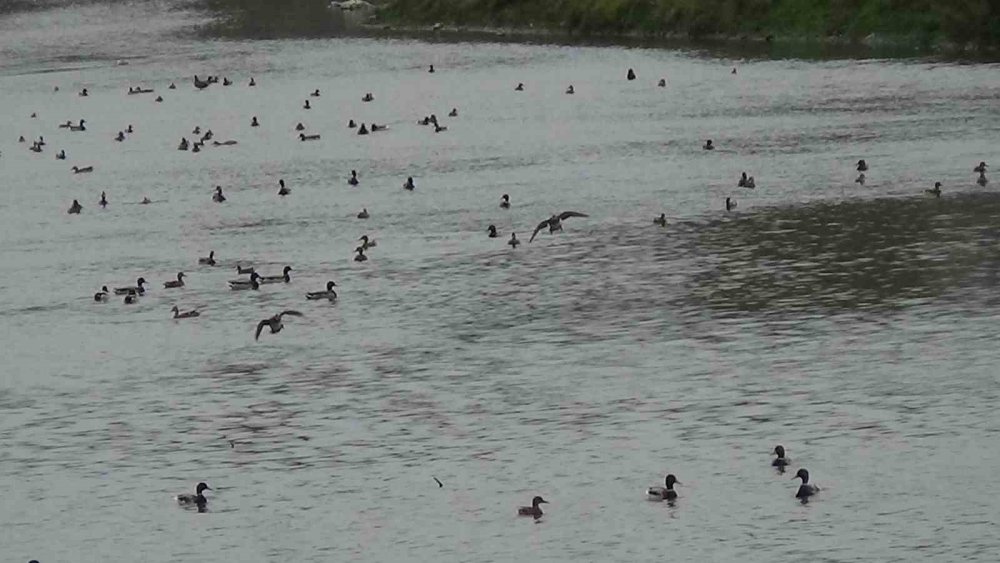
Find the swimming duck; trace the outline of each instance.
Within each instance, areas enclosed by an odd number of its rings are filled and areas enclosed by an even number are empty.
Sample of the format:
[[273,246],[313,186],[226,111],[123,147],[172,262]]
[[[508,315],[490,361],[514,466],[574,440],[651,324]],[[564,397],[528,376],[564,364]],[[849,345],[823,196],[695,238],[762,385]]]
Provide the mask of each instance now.
[[661,215],[653,220],[654,224],[664,227],[666,226],[666,220],[665,213],[661,213]]
[[305,100],[303,108],[304,109],[308,110],[312,108],[311,107],[309,100]]
[[172,307],[171,311],[173,314],[173,319],[179,319],[192,318],[200,316],[200,312],[196,310],[193,310],[181,312],[176,305]]
[[211,80],[201,81],[195,74],[194,79],[194,86],[200,90],[206,88],[211,84]]
[[201,150],[202,143],[197,143],[197,142],[193,144],[191,151],[191,152],[195,153],[199,153]]
[[310,95],[310,96],[315,97],[319,97],[320,95],[320,91],[319,89],[315,89]]
[[257,116],[253,116],[251,122],[251,127],[259,127],[259,122]]
[[140,204],[149,204],[153,202],[147,197],[144,197],[143,200],[140,201]]
[[26,141],[27,140],[23,137],[25,136],[20,136],[18,142],[21,143],[25,143]]
[[730,211],[737,208],[737,202],[729,197],[727,197],[725,201],[725,206],[727,211]]
[[262,284],[285,283],[289,283],[291,280],[289,272],[293,271],[292,267],[286,265],[283,269],[283,274],[279,276],[267,276],[259,277],[259,282]]
[[540,518],[544,514],[540,508],[539,504],[549,504],[540,496],[535,496],[532,500],[532,506],[523,506],[518,508],[518,516],[530,516],[536,519]]
[[704,151],[705,150],[714,150],[715,147],[714,147],[712,139],[708,139],[703,146]]
[[178,146],[178,150],[185,151],[189,150],[189,143],[187,139],[182,137],[181,141]]
[[415,185],[412,177],[408,177],[406,181],[402,184],[403,189],[410,191],[411,191],[415,190]]
[[184,287],[184,283],[183,279],[186,275],[182,272],[177,273],[177,279],[175,280],[168,281],[164,283],[164,288],[175,288]]
[[938,198],[942,197],[941,196],[941,182],[936,182],[933,189],[924,190],[929,194],[933,195]]
[[70,125],[69,129],[72,131],[77,132],[82,131],[86,131],[86,127],[85,125],[86,121],[84,119],[80,119],[78,125]]
[[171,83],[168,87],[168,89],[173,90],[177,89],[176,88],[176,84],[175,83]]
[[741,177],[738,182],[737,187],[747,187],[748,179],[747,173],[746,172],[742,172]]
[[134,132],[133,126],[130,124],[126,127],[125,133],[129,134],[133,134]]
[[223,82],[223,86],[228,86],[232,85],[232,81],[226,77],[224,77]]
[[214,135],[213,131],[210,129],[205,132],[205,133],[201,138],[202,143],[212,139]]
[[356,247],[356,256],[354,257],[354,261],[359,262],[363,262],[368,260],[368,257],[364,253],[365,250],[363,246]]
[[348,184],[352,186],[356,186],[360,183],[359,182],[357,175],[356,170],[352,170],[351,172],[351,176],[348,181]]
[[28,149],[34,152],[38,153],[42,152],[42,148],[41,147],[37,142],[33,142],[32,146]]
[[364,123],[363,122],[358,130],[358,135],[365,135],[369,134],[369,132],[366,127]]
[[95,293],[94,298],[94,302],[104,302],[108,301],[109,297],[109,291],[107,286],[102,286],[101,291]]
[[985,171],[981,172],[980,171],[980,175],[977,180],[977,184],[980,186],[986,186],[988,182],[988,180],[985,175]]
[[213,266],[217,264],[214,258],[214,250],[210,252],[209,257],[202,257],[198,259],[198,263],[200,264]]
[[674,485],[680,483],[673,474],[668,474],[665,478],[665,487],[649,487],[646,492],[648,499],[657,501],[666,500],[671,501],[676,499],[678,495],[673,488]]
[[509,195],[507,194],[503,194],[501,198],[500,208],[504,209],[509,209],[510,207]]
[[33,118],[37,118],[37,113],[33,112],[32,114],[31,112],[30,118],[35,119]]
[[435,122],[434,124],[435,128],[434,130],[436,134],[448,130],[448,127],[439,125]]
[[458,112],[457,108],[453,108],[449,113],[449,117],[456,117],[458,116]]
[[516,238],[516,233],[511,232],[511,237],[507,243],[509,245],[514,249],[515,249],[520,245],[520,241]]
[[217,186],[216,190],[212,197],[214,202],[221,203],[226,201],[226,197],[223,195],[221,186]]
[[135,291],[130,289],[125,296],[123,300],[123,304],[135,304],[138,300],[138,295]]
[[745,187],[749,189],[755,189],[755,180],[753,176],[750,176],[747,180],[746,185]]
[[800,468],[793,479],[802,479],[802,483],[798,489],[795,497],[805,501],[810,497],[818,493],[820,489],[815,485],[809,483],[809,472],[804,468]]
[[82,207],[79,202],[75,199],[74,199],[72,204],[68,211],[69,214],[78,214],[82,211]]
[[145,293],[144,285],[146,281],[143,277],[139,277],[136,281],[136,285],[129,287],[123,287],[115,288],[114,293],[117,295],[122,295],[127,294],[130,292],[137,293],[141,295]]
[[237,263],[236,269],[239,275],[240,274],[251,274],[255,272],[255,270],[252,266],[244,268],[244,267],[238,264]]
[[588,215],[573,211],[565,211],[560,214],[554,215],[538,224],[529,240],[529,243],[533,241],[539,231],[547,226],[550,234],[563,230],[561,225],[562,221],[571,217],[588,217]]
[[658,87],[662,87],[660,88],[666,87],[666,80],[663,78],[661,78],[658,83]]
[[212,490],[206,483],[200,482],[196,487],[196,492],[194,495],[186,494],[178,494],[175,498],[178,503],[183,506],[196,506],[199,512],[204,512],[207,506],[207,498],[202,494],[206,490]]
[[856,166],[856,170],[860,172],[864,172],[868,171],[868,166],[865,160],[861,159],[862,160],[859,160]]
[[523,91],[524,89],[524,84],[522,83],[518,83],[514,90],[517,91]]
[[115,141],[119,142],[123,142],[125,139],[125,135],[123,131],[119,131],[118,135],[115,137]]
[[108,201],[107,201],[105,192],[102,191],[100,201],[99,199],[99,204],[102,208],[106,208],[108,204]]
[[80,167],[74,166],[73,165],[72,170],[74,174],[89,173],[93,171],[93,166]]
[[353,129],[357,127],[357,126],[354,120],[352,119],[350,119],[348,125],[349,128]]
[[55,158],[59,160],[64,160],[66,159],[66,155],[64,150],[61,150],[56,154]]
[[196,126],[192,131],[192,134],[195,135],[201,135],[201,131],[200,126]]
[[866,180],[866,177],[864,173],[860,173],[854,182],[862,186],[865,185]]
[[497,229],[495,225],[491,224],[488,227],[488,237],[491,238],[497,238],[498,236]]
[[254,78],[252,76],[248,84],[249,87],[253,87],[256,86],[256,83]]
[[90,94],[89,93],[87,88],[85,88],[81,90],[79,94],[80,97],[86,97]]
[[429,65],[428,73],[434,73],[435,71],[433,64]]
[[295,126],[295,130],[300,132],[305,130],[305,126],[300,122]]
[[974,172],[981,173],[985,173],[985,172],[988,167],[988,165],[983,161],[981,161],[973,170]]
[[375,239],[370,239],[367,235],[363,235],[357,240],[362,241],[362,246],[364,250],[368,250],[369,248],[373,248],[377,246]]
[[369,213],[366,208],[363,208],[363,210],[357,214],[357,218],[360,219],[367,219],[370,217]]
[[280,185],[278,192],[277,192],[279,196],[286,196],[290,194],[291,190],[287,188],[286,187],[284,182],[283,179],[279,179],[279,187]]
[[328,281],[326,287],[325,291],[310,292],[306,294],[307,300],[314,300],[327,299],[332,301],[338,298],[337,294],[333,288],[337,285],[332,281]]
[[774,467],[779,468],[779,470],[783,471],[785,466],[791,463],[791,460],[785,457],[785,450],[782,445],[778,445],[774,448],[773,452],[776,456],[771,465]]
[[162,96],[158,96],[153,100],[158,103],[162,103],[163,101],[163,100]]
[[734,66],[731,71],[732,76],[737,74],[737,70]]
[[281,331],[283,328],[282,318],[286,315],[293,316],[305,316],[301,313],[293,310],[286,310],[272,317],[260,321],[257,326],[255,334],[255,340],[257,340],[265,326],[269,327],[271,334],[275,334]]
[[379,125],[375,123],[371,123],[371,129],[369,129],[373,132],[379,131],[383,131],[388,129],[388,125]]
[[636,75],[631,67],[630,69],[629,67],[627,74],[627,80],[631,81],[636,79]]
[[374,98],[372,94],[371,93],[367,93],[363,96],[362,101],[365,102],[370,102],[374,100]]
[[259,284],[258,280],[260,276],[255,271],[251,271],[249,280],[233,280],[228,282],[230,286],[231,290],[259,290]]
[[575,90],[573,86],[571,84],[567,89],[565,93],[568,94],[574,94],[575,92]]

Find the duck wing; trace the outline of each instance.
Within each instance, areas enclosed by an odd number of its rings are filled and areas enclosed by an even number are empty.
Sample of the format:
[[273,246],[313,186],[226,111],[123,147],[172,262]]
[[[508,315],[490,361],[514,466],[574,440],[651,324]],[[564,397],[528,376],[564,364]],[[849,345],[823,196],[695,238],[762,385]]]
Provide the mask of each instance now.
[[532,234],[529,240],[529,243],[532,242],[535,237],[539,231],[549,226],[549,220],[547,219],[540,223],[535,229]]
[[260,321],[257,326],[255,334],[255,341],[259,339],[259,336],[264,328],[264,327],[269,325],[272,319],[266,319]]
[[571,217],[589,217],[589,215],[583,213],[572,211],[563,211],[559,216],[559,220],[564,220]]
[[304,316],[302,313],[294,310],[286,310],[276,315],[273,319],[280,321],[284,315],[295,316],[300,316],[298,317]]

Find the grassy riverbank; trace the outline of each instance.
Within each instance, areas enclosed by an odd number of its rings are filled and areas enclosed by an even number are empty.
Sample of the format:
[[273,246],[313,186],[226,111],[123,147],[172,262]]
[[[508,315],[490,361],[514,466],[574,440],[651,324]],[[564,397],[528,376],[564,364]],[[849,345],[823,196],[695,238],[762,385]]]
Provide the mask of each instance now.
[[379,13],[379,21],[400,25],[443,25],[548,30],[583,36],[629,35],[651,37],[666,36],[756,38],[772,40],[836,40],[872,43],[883,42],[904,43],[927,47],[941,45],[996,48],[1000,45],[1000,0],[387,0]]

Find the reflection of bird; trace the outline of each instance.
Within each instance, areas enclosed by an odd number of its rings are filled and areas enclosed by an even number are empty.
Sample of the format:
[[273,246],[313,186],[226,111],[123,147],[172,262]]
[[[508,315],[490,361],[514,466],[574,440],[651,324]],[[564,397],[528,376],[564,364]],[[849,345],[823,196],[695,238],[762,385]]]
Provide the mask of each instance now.
[[280,332],[283,328],[282,318],[286,315],[297,316],[303,316],[302,313],[292,310],[286,310],[270,318],[262,320],[258,323],[255,335],[255,340],[257,340],[265,326],[269,327],[272,334]]
[[562,230],[562,221],[571,217],[588,217],[588,215],[573,211],[565,211],[557,215],[553,215],[548,219],[543,221],[537,226],[529,240],[529,243],[533,241],[538,232],[548,226],[550,234]]

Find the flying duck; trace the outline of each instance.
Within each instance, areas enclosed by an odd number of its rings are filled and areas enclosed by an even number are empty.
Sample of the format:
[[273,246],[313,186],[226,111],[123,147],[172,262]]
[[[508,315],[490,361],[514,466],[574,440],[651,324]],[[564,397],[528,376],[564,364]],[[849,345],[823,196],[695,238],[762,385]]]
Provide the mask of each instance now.
[[362,245],[356,248],[356,256],[354,257],[354,261],[359,262],[363,262],[368,260],[368,257],[364,253],[365,249]]
[[773,452],[776,456],[771,465],[777,468],[782,472],[787,465],[791,463],[791,460],[785,457],[785,450],[782,445],[778,445],[774,448]]
[[860,172],[865,172],[869,169],[867,164],[865,160],[863,159],[862,159],[858,161],[856,166],[856,170]]
[[78,200],[74,199],[72,204],[68,211],[69,214],[78,214],[82,211],[82,207]]
[[93,166],[80,167],[74,166],[73,165],[72,170],[74,174],[89,173],[93,171]]
[[532,500],[532,506],[523,506],[518,508],[518,516],[530,516],[536,519],[540,518],[544,514],[540,508],[539,504],[549,504],[540,496],[535,496]]
[[179,505],[186,506],[196,506],[199,512],[204,512],[207,506],[207,500],[203,493],[206,490],[212,490],[206,483],[200,482],[196,487],[196,492],[194,495],[186,494],[180,494],[175,497]]
[[306,294],[307,300],[314,300],[327,299],[332,301],[338,298],[337,294],[333,288],[337,285],[332,281],[328,281],[326,287],[325,291],[310,292]]
[[362,211],[357,214],[357,218],[360,219],[367,219],[371,216],[365,207]]
[[262,320],[258,323],[255,334],[255,340],[259,339],[261,333],[265,326],[269,327],[271,334],[275,334],[281,331],[284,326],[281,319],[286,315],[295,316],[303,316],[303,314],[297,311],[291,310],[286,310],[267,319]]
[[212,198],[214,202],[221,203],[226,201],[226,197],[223,195],[221,186],[217,186],[216,191],[213,195]]
[[933,195],[938,198],[942,197],[941,196],[941,182],[936,182],[933,189],[924,190],[929,194]]
[[214,250],[210,252],[209,257],[202,257],[198,259],[198,263],[201,264],[215,266],[216,262],[214,258]]
[[661,215],[653,220],[654,224],[664,227],[666,226],[666,220],[665,213],[661,213]]
[[498,236],[497,229],[495,225],[491,224],[488,227],[488,237],[491,238],[497,238]]
[[258,280],[260,276],[255,271],[251,271],[249,280],[233,280],[228,282],[231,290],[259,290],[259,284]]
[[171,311],[173,314],[173,319],[179,319],[192,318],[200,316],[200,312],[196,310],[193,310],[181,312],[176,305],[172,307]]
[[737,202],[729,197],[727,197],[725,201],[726,211],[730,211],[737,208]]
[[285,196],[290,194],[291,190],[286,187],[283,179],[279,179],[279,185],[280,187],[277,193],[278,193],[279,196]]
[[164,283],[164,288],[177,288],[184,287],[184,283],[183,279],[186,275],[182,272],[177,273],[177,279],[175,280],[168,281]]
[[357,186],[359,183],[356,170],[352,170],[351,172],[351,176],[348,181],[348,184],[352,186]]
[[514,250],[515,249],[520,245],[520,241],[516,238],[516,233],[511,232],[511,237],[509,240],[507,244],[511,246]]
[[410,191],[412,191],[415,189],[415,185],[412,177],[408,177],[406,181],[402,184],[403,189]]
[[94,298],[94,302],[106,302],[109,298],[109,291],[107,286],[102,286],[101,291],[95,293]]
[[374,239],[370,239],[367,235],[363,235],[357,240],[362,241],[362,246],[364,250],[376,247],[377,243]]
[[286,265],[283,269],[283,274],[279,276],[267,276],[259,277],[259,281],[263,284],[284,283],[289,283],[291,280],[289,272],[293,271],[292,267]]
[[668,474],[665,479],[665,487],[649,487],[646,492],[648,500],[653,500],[657,501],[666,500],[671,501],[676,499],[678,495],[673,488],[674,485],[680,483],[673,474]]
[[500,207],[504,209],[509,209],[510,207],[509,195],[507,194],[503,194],[501,198],[501,200]]
[[539,231],[548,226],[550,234],[563,230],[561,225],[562,221],[571,217],[587,217],[589,215],[573,211],[565,211],[557,215],[554,215],[538,224],[529,240],[529,243],[533,241]]
[[145,293],[144,285],[146,281],[143,277],[139,277],[136,281],[136,285],[135,286],[115,288],[114,293],[117,295],[122,295],[127,294],[131,292],[140,294],[141,295]]
[[800,468],[793,479],[801,479],[802,482],[796,493],[796,498],[802,499],[804,502],[810,497],[818,493],[820,489],[815,485],[809,483],[809,472],[804,468]]

